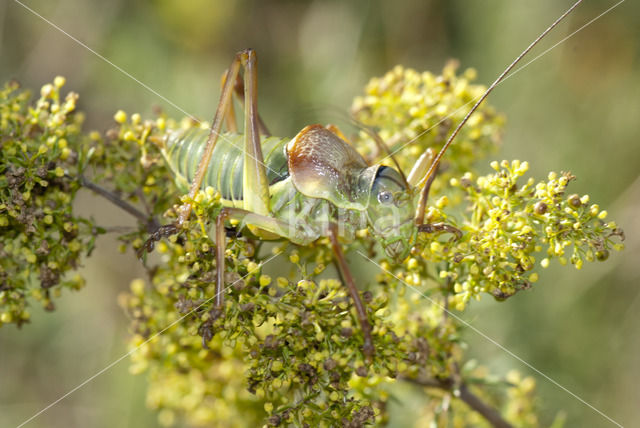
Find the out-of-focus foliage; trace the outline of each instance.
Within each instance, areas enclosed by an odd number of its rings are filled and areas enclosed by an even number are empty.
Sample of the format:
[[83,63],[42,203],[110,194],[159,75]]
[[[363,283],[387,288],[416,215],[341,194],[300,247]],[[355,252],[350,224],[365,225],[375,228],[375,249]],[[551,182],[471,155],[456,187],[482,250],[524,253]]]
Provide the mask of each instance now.
[[[546,251],[543,267],[555,256],[564,264],[565,249],[572,248],[570,261],[579,268],[584,260],[606,259],[610,248],[622,248],[611,240],[622,233],[613,222],[604,223],[606,212],[588,203],[588,196],[564,195],[572,176],[549,174],[547,182],[516,183],[527,170],[527,163],[492,163],[496,173],[473,180],[470,161],[495,145],[501,119],[487,107],[484,114],[492,120],[473,120],[464,137],[479,142],[478,150],[450,152],[449,180],[440,182],[442,194],[431,206],[426,217],[433,222],[445,221],[459,226],[464,235],[459,239],[431,235],[420,238],[408,259],[398,266],[385,259],[365,229],[346,247],[350,253],[378,264],[383,270],[361,288],[372,327],[376,353],[369,362],[362,351],[363,339],[347,291],[329,266],[333,257],[326,238],[304,248],[284,243],[269,248],[262,242],[239,235],[228,240],[225,271],[226,304],[222,314],[213,305],[217,265],[210,227],[221,207],[219,195],[209,187],[192,199],[194,213],[185,227],[157,242],[159,260],[147,257],[149,281],[135,279],[130,292],[119,299],[132,321],[132,373],[149,373],[148,405],[159,410],[159,422],[168,426],[182,418],[197,426],[254,426],[261,423],[273,425],[362,427],[366,423],[382,424],[388,420],[387,405],[397,381],[408,381],[424,387],[425,405],[419,420],[455,426],[483,426],[489,423],[468,407],[470,393],[517,426],[538,426],[533,380],[513,374],[501,381],[465,359],[460,324],[446,308],[464,309],[469,299],[485,291],[503,299],[536,281],[534,252]],[[120,235],[124,248],[138,250],[159,224],[175,220],[180,197],[160,151],[165,132],[176,127],[203,126],[186,119],[178,123],[162,115],[151,121],[119,111],[114,116],[117,125],[105,133],[80,133],[81,115],[73,113],[77,96],[72,94],[61,103],[59,89],[64,82],[61,78],[42,89],[42,98],[30,107],[25,94],[10,86],[3,93],[3,209],[2,250],[23,258],[4,258],[3,273],[13,273],[23,281],[16,285],[3,276],[2,305],[3,322],[25,322],[26,295],[43,296],[53,285],[43,280],[42,269],[56,262],[61,286],[69,284],[62,275],[76,267],[80,250],[91,250],[97,229],[89,220],[72,216],[71,202],[81,184],[97,191],[137,216],[138,230]],[[467,77],[458,77],[447,67],[444,78],[397,69],[393,72],[395,88],[412,88],[418,75],[436,85],[418,84],[425,99],[441,99],[439,114],[448,114],[484,88],[471,86]],[[405,103],[401,93],[367,105],[368,124],[376,127],[384,137],[402,133],[401,121],[408,119],[415,137],[430,125],[409,120],[414,103]],[[274,259],[283,275],[272,278],[263,270]],[[428,146],[443,135],[426,132],[421,144]],[[46,237],[49,249],[60,247],[68,251],[37,251]],[[397,120],[375,122],[391,109]],[[409,164],[409,154],[399,153],[400,164]],[[365,136],[355,146],[371,147]],[[40,280],[33,274],[33,265],[40,266]],[[38,233],[39,240],[19,237]]]

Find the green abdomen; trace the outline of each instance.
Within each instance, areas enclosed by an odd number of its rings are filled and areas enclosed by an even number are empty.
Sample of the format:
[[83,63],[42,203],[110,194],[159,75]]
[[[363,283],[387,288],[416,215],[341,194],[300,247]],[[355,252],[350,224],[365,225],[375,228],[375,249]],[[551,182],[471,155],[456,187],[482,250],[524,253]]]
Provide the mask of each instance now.
[[[223,198],[232,202],[243,200],[243,163],[244,135],[228,133],[224,133],[219,136],[203,181],[202,188],[210,186],[217,190]],[[204,150],[209,133],[207,129],[193,128],[185,131],[177,131],[169,133],[165,142],[164,154],[168,164],[175,174],[179,186],[186,191],[194,177]],[[262,150],[267,171],[267,179],[271,185],[288,177],[287,161],[285,151],[285,146],[289,140],[275,137],[261,137]]]

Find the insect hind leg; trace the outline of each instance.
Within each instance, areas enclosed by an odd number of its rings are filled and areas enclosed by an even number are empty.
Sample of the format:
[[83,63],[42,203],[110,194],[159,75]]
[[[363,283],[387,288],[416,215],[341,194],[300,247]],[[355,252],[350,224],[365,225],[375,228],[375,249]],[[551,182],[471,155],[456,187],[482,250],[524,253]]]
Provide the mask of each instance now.
[[270,209],[270,193],[261,145],[259,130],[259,120],[257,106],[257,60],[255,52],[251,48],[239,53],[237,57],[244,69],[244,102],[245,106],[244,135],[245,140],[243,178],[243,189],[248,190],[243,193],[243,209],[258,214],[267,216],[271,214]]
[[[219,102],[212,123],[206,145],[199,163],[188,193],[189,200],[193,200],[200,189],[209,164],[218,138],[222,128],[222,124],[229,111],[233,89],[233,85],[239,73],[242,61],[245,51],[237,53],[228,70],[225,77]],[[180,209],[177,223],[178,227],[182,226],[188,219],[191,213],[192,207],[192,203],[187,201]]]
[[[222,77],[222,89],[221,94],[204,150],[188,192],[188,201],[179,208],[178,217],[174,225],[163,226],[151,235],[139,253],[150,252],[154,247],[156,242],[163,238],[176,233],[189,218],[193,207],[192,202],[202,185],[205,176],[224,121],[230,126],[234,119],[235,115],[232,104],[232,97],[234,92],[243,91],[243,99],[245,103],[245,136],[243,189],[252,189],[252,192],[246,192],[245,209],[264,215],[269,215],[269,189],[260,141],[259,131],[261,122],[257,112],[257,91],[256,56],[254,50],[248,49],[237,53],[231,64]],[[240,78],[240,67],[244,68],[244,83]]]
[[[238,132],[235,110],[233,103],[230,103],[227,114],[225,116],[225,122],[226,128],[229,132],[236,133]],[[236,96],[244,106],[244,86],[243,79],[238,75],[236,78],[233,89]],[[261,116],[257,113],[258,128],[261,136],[272,136]],[[229,69],[226,69],[221,78],[221,88],[223,88],[229,73]]]

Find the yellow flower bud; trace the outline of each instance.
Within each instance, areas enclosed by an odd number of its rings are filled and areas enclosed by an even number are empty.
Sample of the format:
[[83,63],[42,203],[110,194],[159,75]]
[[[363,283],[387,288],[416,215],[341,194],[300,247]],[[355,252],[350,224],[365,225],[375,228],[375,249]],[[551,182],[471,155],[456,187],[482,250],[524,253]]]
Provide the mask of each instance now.
[[144,293],[145,285],[145,281],[142,279],[138,278],[133,280],[132,280],[130,284],[130,288],[133,294],[135,295],[142,296]]
[[135,135],[132,131],[126,131],[124,135],[124,140],[127,141],[134,141],[137,139]]
[[62,76],[56,76],[54,79],[54,85],[58,88],[60,88],[65,85],[66,81],[66,79]]
[[407,268],[411,270],[416,269],[417,269],[419,265],[418,261],[414,258],[409,258],[409,259],[407,262]]
[[449,200],[447,196],[445,195],[441,197],[436,201],[436,207],[440,209],[442,209],[448,206],[449,204]]
[[127,121],[127,117],[126,113],[122,110],[118,110],[115,114],[114,116],[114,120],[119,123],[122,124],[123,124]]
[[54,91],[54,89],[53,85],[49,84],[46,84],[42,86],[41,91],[41,95],[43,98],[47,98],[51,96]]
[[264,287],[270,284],[271,282],[271,277],[268,275],[261,275],[259,279],[259,283],[261,287]]
[[249,273],[253,273],[257,271],[259,269],[259,265],[256,263],[252,261],[250,261],[247,266],[247,269]]

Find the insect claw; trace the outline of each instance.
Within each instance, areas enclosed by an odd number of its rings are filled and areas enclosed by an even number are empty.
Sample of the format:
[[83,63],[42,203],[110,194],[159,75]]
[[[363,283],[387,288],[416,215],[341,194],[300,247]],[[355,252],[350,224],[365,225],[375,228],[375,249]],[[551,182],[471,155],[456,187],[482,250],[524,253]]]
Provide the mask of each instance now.
[[463,234],[461,230],[453,226],[443,223],[428,223],[424,224],[418,225],[418,230],[419,232],[432,234],[437,233],[450,233],[454,235],[453,240],[458,240],[462,238]]
[[375,348],[372,342],[370,335],[366,334],[365,333],[364,338],[365,338],[363,347],[363,351],[365,358],[365,359],[368,364],[372,364],[373,362],[373,358],[375,354]]
[[362,348],[363,353],[366,361],[369,365],[373,363],[373,358],[375,354],[375,348],[372,337],[371,333],[372,329],[367,319],[367,322],[361,323],[361,332],[363,336],[364,342]]
[[231,226],[225,226],[225,234],[227,238],[238,238],[240,235],[238,228]]
[[224,308],[222,307],[214,306],[209,312],[212,321],[213,320],[214,321],[224,316]]
[[151,239],[150,237],[142,246],[142,247],[137,250],[136,253],[137,258],[144,261],[145,258],[147,254],[148,253],[153,251],[155,244]]
[[148,253],[152,252],[155,247],[155,243],[178,232],[178,228],[175,223],[171,223],[171,224],[160,226],[156,231],[152,233],[142,246],[138,249],[136,253],[138,258],[141,259]]

